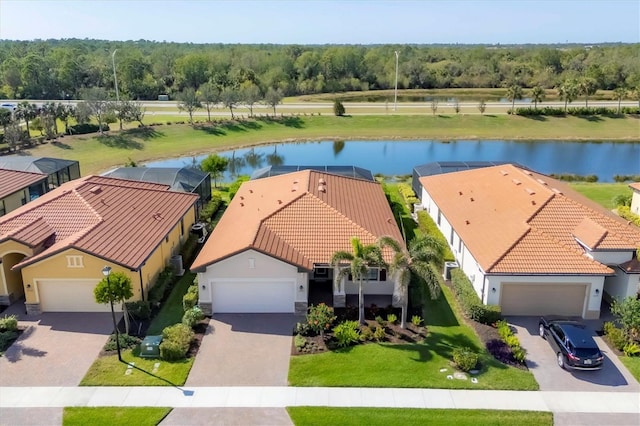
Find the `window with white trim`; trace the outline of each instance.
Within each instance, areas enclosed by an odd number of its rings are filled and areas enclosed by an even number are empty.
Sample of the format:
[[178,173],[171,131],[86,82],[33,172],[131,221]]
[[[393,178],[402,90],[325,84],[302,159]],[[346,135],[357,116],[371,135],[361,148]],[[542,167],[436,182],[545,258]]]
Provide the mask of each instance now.
[[67,267],[70,268],[82,268],[84,267],[83,262],[83,256],[75,255],[69,255],[71,256],[66,256],[67,260]]

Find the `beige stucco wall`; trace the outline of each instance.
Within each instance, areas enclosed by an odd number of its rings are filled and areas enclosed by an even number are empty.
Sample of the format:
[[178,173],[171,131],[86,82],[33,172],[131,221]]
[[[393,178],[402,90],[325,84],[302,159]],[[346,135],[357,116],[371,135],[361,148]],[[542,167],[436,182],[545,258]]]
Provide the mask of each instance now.
[[2,260],[2,268],[0,268],[0,297],[8,297],[14,291],[14,297],[20,297],[23,293],[23,289],[15,289],[15,281],[20,282],[19,275],[19,271],[17,276],[9,269],[23,256],[28,256],[33,254],[32,249],[20,243],[10,240],[0,243],[0,260]]
[[12,211],[17,209],[23,205],[22,200],[24,197],[28,202],[30,199],[30,195],[28,187],[9,195],[3,198],[5,205],[5,213],[8,213]]

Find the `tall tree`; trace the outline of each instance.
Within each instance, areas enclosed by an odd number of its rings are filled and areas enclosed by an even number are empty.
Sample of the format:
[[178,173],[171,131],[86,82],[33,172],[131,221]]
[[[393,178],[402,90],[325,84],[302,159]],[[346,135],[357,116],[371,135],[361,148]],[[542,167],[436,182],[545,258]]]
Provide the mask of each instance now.
[[406,328],[406,323],[408,300],[408,289],[412,275],[421,279],[426,285],[432,299],[436,300],[440,293],[440,285],[436,274],[433,269],[432,263],[438,266],[442,263],[445,247],[439,240],[430,236],[420,236],[413,239],[409,244],[408,249],[401,243],[391,237],[384,236],[379,239],[380,249],[390,248],[394,253],[391,263],[389,264],[390,272],[393,276],[395,281],[394,297],[398,299],[402,306],[401,323],[402,328]]
[[260,90],[257,85],[251,83],[247,85],[243,85],[241,89],[241,97],[242,101],[249,109],[250,117],[253,117],[253,107],[257,102],[261,100]]
[[579,81],[578,85],[579,89],[579,93],[585,96],[585,105],[588,109],[588,100],[590,96],[594,95],[597,91],[597,81],[590,77],[584,77]]
[[189,87],[182,91],[178,96],[179,102],[178,106],[179,110],[183,111],[187,111],[189,115],[189,121],[193,126],[193,112],[197,109],[201,107],[200,101],[194,89]]
[[30,135],[29,122],[37,117],[38,113],[36,105],[31,103],[27,101],[23,101],[18,104],[15,112],[15,116],[17,120],[25,120],[27,134]]
[[543,87],[539,85],[536,86],[531,89],[531,97],[534,102],[534,108],[537,109],[537,104],[542,102],[545,99],[546,95],[545,91]]
[[104,120],[114,111],[114,103],[109,100],[107,92],[104,88],[95,87],[87,89],[83,92],[84,104],[95,118],[98,123],[100,134],[103,134],[103,125],[108,120]]
[[509,86],[506,93],[507,99],[512,102],[512,109],[511,107],[512,114],[515,114],[515,100],[519,100],[522,99],[523,95],[522,87],[518,84],[514,84],[510,86]]
[[278,89],[269,88],[266,93],[264,101],[267,105],[272,107],[274,116],[276,115],[276,108],[282,101],[283,96],[282,92]]
[[217,187],[217,179],[222,177],[229,164],[229,159],[225,157],[220,156],[216,154],[211,154],[203,159],[199,167],[204,171],[209,173],[214,180],[214,187]]
[[126,301],[133,296],[132,284],[129,276],[121,272],[113,272],[101,280],[94,289],[94,297],[96,302],[101,304],[114,303],[121,303],[125,321],[125,332],[129,334],[129,318],[126,305]]
[[638,108],[640,108],[640,86],[637,86],[631,91],[632,99],[638,102]]
[[334,253],[331,260],[331,264],[334,268],[338,268],[338,272],[334,278],[338,287],[344,277],[351,275],[353,281],[358,282],[359,296],[359,323],[364,325],[364,300],[363,285],[365,281],[368,281],[368,275],[370,268],[384,266],[384,261],[382,255],[382,251],[377,244],[373,244],[363,245],[358,237],[353,237],[351,240],[352,252],[344,251],[338,251]]
[[578,92],[578,87],[575,80],[565,80],[558,88],[558,92],[561,98],[564,102],[564,109],[565,113],[567,112],[568,104],[572,102],[577,98]]
[[204,106],[207,112],[208,117],[208,121],[211,122],[211,110],[220,100],[220,91],[213,82],[209,81],[201,85],[198,90],[198,94],[200,101]]
[[225,108],[229,108],[231,115],[232,120],[235,118],[234,113],[234,109],[240,101],[240,94],[238,90],[234,87],[228,86],[223,89],[221,93],[221,100]]
[[617,112],[619,115],[621,111],[621,102],[627,95],[628,91],[626,87],[620,86],[621,87],[617,87],[614,91],[614,98],[618,101],[618,105]]
[[4,132],[6,133],[6,129],[9,124],[13,122],[13,116],[12,112],[8,109],[4,108],[0,108],[0,126],[2,126]]
[[10,57],[2,63],[2,74],[4,82],[11,90],[13,99],[17,99],[17,92],[22,83],[21,73],[20,66],[16,58]]

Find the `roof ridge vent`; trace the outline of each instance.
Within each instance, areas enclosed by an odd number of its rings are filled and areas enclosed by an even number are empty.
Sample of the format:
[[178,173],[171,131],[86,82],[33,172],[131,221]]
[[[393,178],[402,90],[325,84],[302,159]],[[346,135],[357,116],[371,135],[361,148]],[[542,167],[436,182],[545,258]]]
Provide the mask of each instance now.
[[96,194],[102,191],[102,189],[100,185],[98,185],[91,187],[89,190],[90,193]]
[[537,179],[537,183],[538,182],[541,184],[546,186],[547,184],[548,186],[547,182],[542,179]]
[[531,172],[527,170],[523,170],[523,173],[528,174],[526,175],[532,176],[532,173]]
[[277,200],[278,204],[282,204],[284,202],[280,199]]
[[291,192],[296,192],[298,189],[298,185],[293,185],[291,189]]
[[326,184],[326,182],[324,178],[320,178],[318,182],[319,182],[320,185],[322,185]]
[[525,188],[525,191],[530,195],[535,195],[535,191],[529,188]]
[[512,181],[515,185],[520,185],[521,183],[521,181],[515,178],[513,178]]
[[326,186],[322,185],[319,185],[318,187],[318,191],[321,192],[325,192],[326,194]]
[[464,192],[460,191],[458,192],[460,196],[464,194],[462,193]]
[[474,198],[472,197],[470,197],[470,201],[473,202],[474,202]]
[[507,176],[509,173],[505,170],[500,170],[500,172],[503,176]]
[[551,188],[553,192],[556,192],[554,193],[562,195],[563,193],[563,192],[556,188]]
[[469,220],[465,220],[465,222],[468,226],[470,223],[470,221]]

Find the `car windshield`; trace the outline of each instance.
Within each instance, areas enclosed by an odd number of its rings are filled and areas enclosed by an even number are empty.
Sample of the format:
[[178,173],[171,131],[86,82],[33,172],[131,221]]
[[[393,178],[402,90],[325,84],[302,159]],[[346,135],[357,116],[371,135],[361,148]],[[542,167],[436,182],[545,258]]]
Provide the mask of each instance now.
[[582,358],[590,357],[594,357],[599,355],[599,350],[595,348],[576,348],[575,351],[575,355]]

